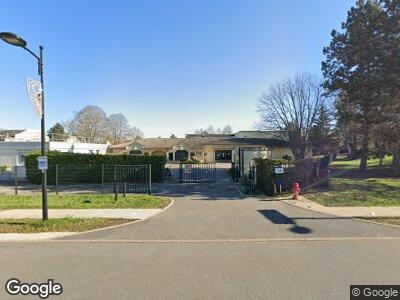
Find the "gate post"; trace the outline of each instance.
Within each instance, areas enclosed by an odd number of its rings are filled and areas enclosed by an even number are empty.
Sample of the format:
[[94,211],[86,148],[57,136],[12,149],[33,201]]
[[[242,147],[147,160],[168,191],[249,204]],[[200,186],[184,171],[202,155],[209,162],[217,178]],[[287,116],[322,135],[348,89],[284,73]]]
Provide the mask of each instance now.
[[60,194],[59,193],[59,175],[58,164],[56,164],[55,169],[56,167],[55,171],[55,175],[56,177],[55,179],[56,183],[55,181],[56,187],[56,195]]
[[113,175],[114,179],[113,177],[114,181],[114,191],[116,195],[116,199],[117,199],[117,195],[118,191],[117,192],[116,177],[116,171],[117,167],[118,166],[114,165],[114,177]]
[[179,169],[179,182],[182,183],[183,181],[183,177],[182,179],[183,173],[183,167],[182,162],[180,162]]
[[17,195],[18,195],[18,169],[17,164],[14,168],[14,177],[15,189],[14,194]]
[[148,177],[149,183],[148,190],[148,194],[151,194],[152,186],[152,177],[151,168],[151,164],[148,165],[149,175],[149,179]]
[[102,168],[101,179],[101,191],[103,195],[104,193],[104,164],[102,164]]

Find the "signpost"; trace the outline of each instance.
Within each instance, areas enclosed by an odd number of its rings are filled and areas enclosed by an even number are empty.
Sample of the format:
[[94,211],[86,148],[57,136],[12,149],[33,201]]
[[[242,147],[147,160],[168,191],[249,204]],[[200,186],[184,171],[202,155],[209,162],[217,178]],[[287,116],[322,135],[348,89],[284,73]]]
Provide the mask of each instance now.
[[284,178],[283,176],[284,172],[284,168],[281,166],[274,166],[274,176],[275,180],[274,185],[275,194],[277,191],[276,186],[279,186],[279,193],[283,192],[282,191],[282,186],[284,183]]
[[43,171],[48,169],[48,163],[47,156],[40,156],[37,158],[38,162],[38,169]]

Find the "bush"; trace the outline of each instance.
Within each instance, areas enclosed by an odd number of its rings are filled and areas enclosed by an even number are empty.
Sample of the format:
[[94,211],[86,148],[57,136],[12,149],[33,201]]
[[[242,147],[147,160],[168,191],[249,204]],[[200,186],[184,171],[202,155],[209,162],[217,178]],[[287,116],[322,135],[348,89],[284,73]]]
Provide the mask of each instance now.
[[257,189],[262,192],[268,195],[272,195],[274,192],[274,176],[273,171],[275,166],[287,165],[289,161],[282,159],[273,160],[269,159],[254,159],[255,163],[257,172]]
[[[166,159],[164,156],[140,155],[142,156],[132,155],[112,155],[90,154],[67,153],[63,153],[55,151],[50,151],[47,156],[49,165],[48,174],[48,184],[55,184],[55,174],[56,170],[55,166],[59,165],[59,178],[68,178],[72,180],[67,183],[97,183],[101,182],[102,164],[106,170],[107,176],[104,181],[113,181],[114,165],[151,165],[152,177],[152,182],[162,182]],[[34,152],[25,156],[26,170],[27,179],[33,183],[41,183],[41,172],[37,167],[37,157],[41,154]]]
[[194,157],[190,157],[192,158],[182,158],[180,159],[180,163],[189,164],[199,164],[202,162]]
[[317,180],[316,175],[318,174],[314,172],[315,166],[315,160],[309,159],[290,161],[282,159],[278,160],[262,159],[255,159],[255,162],[257,170],[257,189],[262,192],[268,195],[274,195],[274,166],[284,166],[283,182],[282,191],[290,191],[294,182],[300,183],[301,187],[306,187]]

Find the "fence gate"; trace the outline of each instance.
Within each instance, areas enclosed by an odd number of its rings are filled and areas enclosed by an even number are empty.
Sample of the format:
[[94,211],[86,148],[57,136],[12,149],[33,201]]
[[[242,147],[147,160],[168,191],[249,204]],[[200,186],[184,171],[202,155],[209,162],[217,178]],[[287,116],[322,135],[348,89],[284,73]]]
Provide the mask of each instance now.
[[206,183],[212,183],[216,182],[216,167],[214,163],[192,164],[181,163],[179,167],[179,182],[190,182],[197,183],[201,182]]
[[119,165],[115,166],[114,179],[114,188],[120,193],[151,193],[151,165]]

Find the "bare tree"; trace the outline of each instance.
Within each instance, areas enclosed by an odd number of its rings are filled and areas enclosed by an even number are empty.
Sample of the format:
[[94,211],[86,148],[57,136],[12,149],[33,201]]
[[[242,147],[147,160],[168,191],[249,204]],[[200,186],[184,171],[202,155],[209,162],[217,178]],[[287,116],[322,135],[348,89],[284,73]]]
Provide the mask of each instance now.
[[225,126],[222,130],[222,134],[232,134],[233,132],[231,125],[230,126],[229,124]]
[[196,134],[232,134],[233,132],[231,125],[228,124],[221,129],[220,127],[216,127],[216,128],[212,125],[206,126],[208,127],[204,130],[200,129],[197,129],[193,132]]
[[113,114],[108,117],[107,135],[106,135],[108,140],[113,144],[121,143],[128,140],[132,140],[143,137],[143,133],[140,129],[136,127],[132,127],[129,123],[127,119],[121,112],[117,114]]
[[310,150],[310,133],[313,126],[316,122],[319,111],[324,102],[323,89],[320,82],[314,77],[308,74],[299,74],[274,84],[258,99],[258,111],[260,115],[260,122],[257,124],[260,129],[278,131],[283,139],[287,140],[295,158],[302,159],[306,157]]
[[108,124],[108,120],[106,114],[100,107],[88,105],[76,113],[74,115],[73,119],[69,121],[65,124],[67,129],[70,134],[79,137],[82,141],[89,142],[105,142],[104,138],[107,131]]

